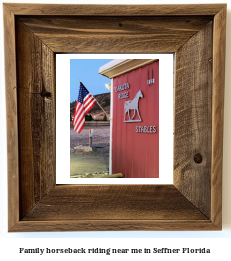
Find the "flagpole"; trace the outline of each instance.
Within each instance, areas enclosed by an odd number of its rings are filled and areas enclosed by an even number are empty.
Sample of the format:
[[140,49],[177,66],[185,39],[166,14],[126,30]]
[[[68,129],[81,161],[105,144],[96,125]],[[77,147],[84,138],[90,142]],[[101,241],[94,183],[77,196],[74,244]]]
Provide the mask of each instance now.
[[[95,97],[94,97],[97,103],[101,109],[102,109],[109,119],[111,118],[109,116],[99,103],[96,99]],[[79,82],[81,82],[80,79]]]
[[[106,112],[98,102],[97,99],[96,101],[99,106],[104,112],[107,116],[109,119],[109,116]],[[95,98],[95,97],[94,96],[94,98]]]

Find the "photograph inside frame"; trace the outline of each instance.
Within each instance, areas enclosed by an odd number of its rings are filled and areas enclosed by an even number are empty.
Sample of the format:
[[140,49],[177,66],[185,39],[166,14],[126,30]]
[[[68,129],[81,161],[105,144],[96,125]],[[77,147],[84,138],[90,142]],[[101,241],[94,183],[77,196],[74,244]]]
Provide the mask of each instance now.
[[[105,84],[113,94],[107,93],[103,93],[94,95],[89,91],[85,85],[85,81],[79,81],[78,99],[71,103],[70,113],[73,128],[70,128],[70,147],[74,149],[70,151],[70,178],[159,178],[159,133],[158,129],[159,121],[159,60],[125,60],[116,59],[111,61],[99,68],[99,74],[111,78],[111,83]],[[89,71],[98,61],[87,60]],[[71,60],[71,67],[76,63],[80,65],[84,62],[80,60]],[[95,86],[94,77],[89,82],[90,88]],[[109,171],[109,154],[111,157],[111,174]],[[112,144],[110,144],[110,124],[111,128]],[[113,107],[112,112],[110,108],[111,102]]]
[[[171,149],[173,145],[173,102],[171,97],[171,103],[163,102],[163,90],[161,95],[159,83],[159,70],[160,58],[150,57],[154,59],[70,59],[70,90],[69,105],[70,147],[70,172],[69,177],[72,184],[107,182],[117,183],[129,180],[155,180],[155,183],[163,183],[163,169],[163,155],[168,153],[160,149],[161,141],[170,139],[169,147],[171,160],[168,165],[171,172],[165,175],[173,175],[171,163],[173,157]],[[164,86],[167,92],[172,91],[165,96],[173,96],[173,71],[171,75],[167,75],[171,83],[171,87]],[[169,124],[166,114],[171,115]],[[171,183],[171,178],[164,182]]]

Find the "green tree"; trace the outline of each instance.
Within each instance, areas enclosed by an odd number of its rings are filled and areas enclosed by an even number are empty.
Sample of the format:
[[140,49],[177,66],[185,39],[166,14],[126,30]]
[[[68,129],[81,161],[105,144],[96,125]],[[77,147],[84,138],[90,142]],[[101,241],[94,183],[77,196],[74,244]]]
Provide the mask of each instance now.
[[93,120],[92,115],[85,115],[85,121],[92,121]]
[[104,114],[103,121],[107,121],[107,117],[106,114]]

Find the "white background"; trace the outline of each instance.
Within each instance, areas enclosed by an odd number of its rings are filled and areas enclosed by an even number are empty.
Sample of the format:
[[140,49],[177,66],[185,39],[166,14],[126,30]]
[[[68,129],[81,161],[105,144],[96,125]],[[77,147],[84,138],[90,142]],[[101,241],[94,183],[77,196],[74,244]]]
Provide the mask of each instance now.
[[[65,54],[58,54],[56,57],[56,184],[137,184],[173,184],[173,54],[140,54],[136,55],[132,54],[121,55],[105,54]],[[108,179],[80,179],[70,178],[70,124],[69,120],[70,106],[70,59],[159,59],[159,124],[158,129],[160,130],[159,135],[159,178],[142,178]],[[66,88],[66,92],[62,92],[64,88]]]
[[[109,231],[105,232],[53,232],[47,233],[43,232],[39,233],[7,233],[7,185],[6,144],[6,128],[5,105],[4,70],[4,60],[2,10],[2,0],[1,0],[0,11],[1,15],[0,24],[0,239],[0,254],[2,260],[10,260],[15,257],[18,260],[38,260],[47,260],[51,258],[50,256],[18,255],[18,247],[32,248],[37,247],[57,247],[89,247],[106,247],[123,248],[138,247],[142,248],[147,247],[175,247],[179,248],[186,247],[204,247],[211,248],[211,255],[200,254],[178,255],[174,256],[173,254],[154,256],[145,257],[145,260],[210,260],[219,260],[217,259],[229,260],[231,255],[230,249],[231,239],[231,205],[230,201],[231,197],[231,162],[230,158],[231,150],[231,123],[230,119],[231,105],[231,76],[230,72],[231,64],[231,54],[230,50],[231,42],[231,1],[211,0],[198,1],[193,0],[189,1],[185,0],[180,1],[160,0],[147,1],[147,0],[140,1],[132,0],[110,1],[110,4],[154,4],[219,3],[228,3],[226,38],[226,79],[225,102],[225,113],[223,163],[223,231],[208,231],[202,232],[198,231],[190,232],[189,231],[175,232],[136,231],[114,232]],[[55,255],[56,260],[67,258],[70,260],[86,260],[90,258],[97,260],[102,259],[113,260],[124,259],[131,256],[105,256],[101,255],[87,256],[73,256]],[[42,3],[59,3],[72,4],[76,3],[87,4],[108,4],[108,1],[75,1],[65,0],[45,1],[36,1]],[[136,260],[144,257],[137,254],[131,257]],[[34,1],[15,1],[13,2],[18,2],[29,3]],[[13,1],[4,0],[4,2],[11,2]],[[2,256],[7,255],[7,257]]]

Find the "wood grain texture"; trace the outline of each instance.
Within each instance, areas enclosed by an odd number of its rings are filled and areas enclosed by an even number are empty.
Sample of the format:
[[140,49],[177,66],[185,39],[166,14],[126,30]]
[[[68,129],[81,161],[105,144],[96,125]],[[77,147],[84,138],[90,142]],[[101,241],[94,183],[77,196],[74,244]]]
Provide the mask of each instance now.
[[[79,230],[83,231],[96,230],[221,230],[221,180],[222,146],[223,114],[223,94],[224,80],[224,61],[225,21],[226,5],[198,5],[138,6],[113,6],[61,5],[4,4],[4,16],[6,68],[8,161],[9,203],[9,231],[68,231]],[[177,105],[175,109],[175,145],[174,178],[175,186],[133,185],[126,186],[106,185],[77,185],[55,186],[55,52],[116,52],[129,52],[137,53],[176,52],[176,91]],[[197,164],[192,160],[196,153],[202,155],[202,162]]]
[[31,221],[35,220],[40,221],[61,220],[134,220],[205,220],[209,219],[206,217],[172,185],[139,185],[135,186],[127,185],[71,185],[58,185],[53,189],[23,218],[23,221]]
[[174,52],[184,43],[205,26],[208,22],[212,20],[211,16],[200,18],[193,16],[189,18],[185,16],[181,17],[96,17],[80,17],[19,17],[20,21],[24,23],[36,36],[54,52],[61,53],[65,50],[67,52],[90,53],[124,53],[143,52],[144,49],[146,53],[161,52]]
[[16,72],[16,64],[15,41],[15,35],[14,14],[7,8],[3,5],[4,31],[5,60],[5,77],[6,99],[7,137],[7,157],[8,179],[8,217],[9,215],[8,224],[8,229],[11,229],[19,220],[19,191],[18,187],[19,177],[19,166],[18,143],[18,139],[17,100],[17,95]]
[[41,198],[48,193],[49,190],[55,186],[55,109],[54,59],[54,53],[46,46],[22,23],[16,20],[17,44],[18,98],[19,125],[20,163],[20,218],[27,214]]
[[89,220],[82,220],[78,221],[74,220],[65,220],[59,221],[21,221],[14,226],[10,232],[34,232],[49,231],[53,232],[62,231],[140,231],[154,231],[191,231],[202,230],[204,231],[219,230],[211,221],[207,220],[143,220]]
[[189,16],[196,15],[204,16],[209,15],[215,15],[225,4],[209,4],[173,5],[76,5],[34,4],[25,4],[5,3],[4,5],[10,9],[16,15],[52,15],[69,16],[73,15],[80,16],[178,16],[185,15]]
[[22,231],[26,228],[27,231],[38,229],[38,231],[72,231],[76,230],[81,231],[92,231],[101,230],[105,231],[140,230],[193,230],[197,229],[202,230],[212,230],[217,229],[211,221],[206,217],[195,207],[172,185],[155,185],[139,185],[135,186],[129,185],[82,185],[78,186],[62,185],[58,185],[45,197],[22,220],[21,224],[12,229],[12,231]]
[[[197,207],[210,219],[211,189],[211,156],[212,124],[211,120],[212,96],[212,68],[213,48],[212,44],[213,28],[213,23],[211,22],[195,35],[183,46],[176,52],[176,66],[175,89],[175,119],[174,142],[174,185]],[[202,156],[202,162],[195,162],[195,155]]]
[[226,22],[226,14],[227,10],[226,6],[214,17],[214,27],[213,50],[213,91],[212,122],[212,155],[211,178],[212,193],[211,196],[211,219],[218,227],[222,227],[222,166],[223,144],[223,136],[224,114],[224,100],[225,78],[225,58]]
[[71,185],[58,185],[47,194],[22,220],[21,224],[12,229],[12,231],[18,231],[25,229],[28,231],[36,229],[39,231],[56,231],[60,230],[67,231],[79,230],[82,231],[109,230],[113,231],[118,230],[169,230],[216,229],[212,222],[206,217],[194,206],[172,185],[168,186],[158,185],[139,185],[135,186],[129,185]]

